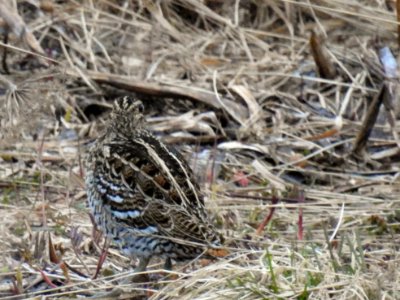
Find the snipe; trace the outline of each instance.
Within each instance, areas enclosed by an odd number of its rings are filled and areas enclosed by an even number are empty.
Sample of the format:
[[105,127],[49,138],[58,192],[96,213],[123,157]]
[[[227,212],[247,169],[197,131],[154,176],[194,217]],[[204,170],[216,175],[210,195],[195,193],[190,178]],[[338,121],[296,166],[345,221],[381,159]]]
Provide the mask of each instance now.
[[152,256],[166,258],[165,268],[171,269],[171,260],[191,259],[203,254],[221,256],[222,238],[208,220],[204,204],[203,196],[191,170],[181,155],[172,148],[167,146],[144,128],[143,104],[128,97],[122,97],[114,102],[110,120],[105,131],[95,142],[88,155],[86,163],[86,182],[89,206],[98,227],[121,248],[126,255],[139,257],[140,261],[136,271],[144,271]]

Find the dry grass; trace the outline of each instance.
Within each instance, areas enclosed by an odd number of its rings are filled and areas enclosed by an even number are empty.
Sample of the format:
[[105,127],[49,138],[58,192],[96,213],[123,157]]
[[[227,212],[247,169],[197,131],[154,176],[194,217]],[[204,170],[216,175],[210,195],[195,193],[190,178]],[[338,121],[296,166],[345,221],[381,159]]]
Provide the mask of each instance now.
[[[180,0],[156,1],[19,1],[12,1],[14,8],[0,7],[2,33],[11,32],[2,44],[0,134],[0,252],[0,298],[6,299],[87,297],[101,294],[118,284],[121,299],[256,299],[285,298],[310,299],[400,299],[399,257],[400,233],[400,204],[397,82],[379,61],[379,50],[386,46],[398,53],[395,1],[365,0],[256,1]],[[174,277],[159,276],[160,264],[156,259],[150,269],[150,282],[122,284],[120,280],[132,273],[132,263],[112,247],[97,280],[92,280],[100,252],[101,237],[94,236],[85,205],[82,163],[86,147],[104,125],[112,98],[129,93],[143,99],[150,128],[167,142],[175,145],[186,154],[203,183],[211,215],[225,236],[232,255],[212,263],[200,260],[175,266]],[[273,206],[275,211],[264,229],[261,225]],[[314,34],[311,48],[309,40],[313,30]]]

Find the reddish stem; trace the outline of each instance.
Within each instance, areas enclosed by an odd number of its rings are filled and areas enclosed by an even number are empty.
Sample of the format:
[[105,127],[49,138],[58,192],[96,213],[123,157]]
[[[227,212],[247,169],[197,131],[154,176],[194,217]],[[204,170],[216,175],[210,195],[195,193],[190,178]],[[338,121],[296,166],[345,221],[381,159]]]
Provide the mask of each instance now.
[[298,228],[298,240],[303,240],[303,209],[302,205],[305,201],[305,197],[304,192],[303,190],[300,190],[298,194],[299,209]]
[[57,287],[43,271],[39,269],[36,269],[40,272],[43,279],[49,286],[53,288],[57,288]]
[[101,255],[100,255],[96,270],[95,275],[94,273],[93,279],[96,279],[101,269],[103,264],[106,259],[108,253],[108,249],[109,245],[108,240],[109,239],[105,238],[104,244],[103,246]]
[[[256,233],[257,235],[261,235],[261,233],[268,224],[272,218],[273,215],[275,210],[275,206],[273,206],[272,208],[271,206],[269,213],[264,219],[260,225],[258,227]],[[274,205],[278,203],[279,199],[279,198],[274,195],[276,194],[273,194],[272,197],[272,204]]]

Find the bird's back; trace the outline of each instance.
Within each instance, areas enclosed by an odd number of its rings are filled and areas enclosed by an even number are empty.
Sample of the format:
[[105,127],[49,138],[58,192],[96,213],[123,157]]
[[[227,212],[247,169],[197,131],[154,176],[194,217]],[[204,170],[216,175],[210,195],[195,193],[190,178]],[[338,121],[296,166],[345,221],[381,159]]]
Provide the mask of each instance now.
[[[204,203],[203,196],[190,168],[180,154],[170,147],[166,146],[141,126],[126,128],[126,132],[119,127],[119,131],[109,130],[94,143],[87,160],[87,184],[90,207],[97,223],[105,232],[130,253],[142,256],[150,256],[156,253],[164,256],[178,258],[187,258],[196,256],[207,247],[212,245],[217,246],[221,244],[221,239],[207,219]],[[134,249],[138,244],[144,244],[138,249]]]

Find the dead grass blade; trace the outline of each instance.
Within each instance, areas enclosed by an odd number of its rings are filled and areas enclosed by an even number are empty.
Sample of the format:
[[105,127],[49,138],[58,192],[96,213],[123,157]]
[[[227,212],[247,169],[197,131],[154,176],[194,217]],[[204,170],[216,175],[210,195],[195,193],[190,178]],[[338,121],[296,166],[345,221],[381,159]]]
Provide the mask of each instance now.
[[370,105],[367,113],[364,119],[362,127],[359,132],[354,143],[353,149],[352,151],[354,155],[361,157],[364,155],[365,148],[372,129],[377,119],[380,108],[383,102],[385,97],[389,97],[389,96],[386,84],[382,84],[381,88],[378,94],[374,98]]
[[328,56],[325,49],[322,41],[321,38],[317,37],[315,31],[311,31],[310,43],[311,51],[313,55],[314,60],[318,69],[319,74],[322,78],[331,79],[335,78],[336,74],[336,71],[334,66]]

